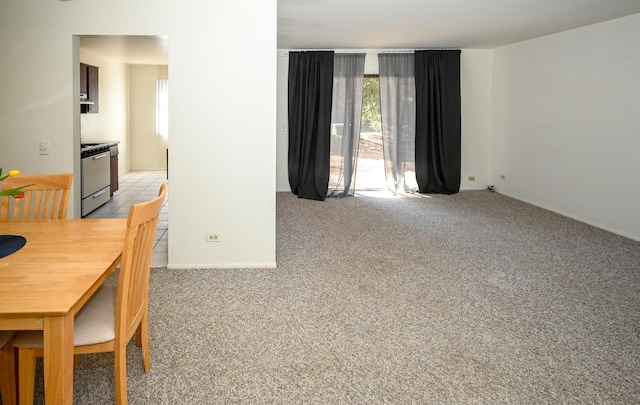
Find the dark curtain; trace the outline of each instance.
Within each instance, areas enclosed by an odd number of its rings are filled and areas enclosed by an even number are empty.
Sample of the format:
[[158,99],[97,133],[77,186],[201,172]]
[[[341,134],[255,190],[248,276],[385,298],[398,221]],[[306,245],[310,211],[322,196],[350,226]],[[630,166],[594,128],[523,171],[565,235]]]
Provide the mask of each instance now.
[[326,198],[328,189],[330,161],[330,135],[334,56],[334,51],[317,51],[312,52],[289,52],[288,88],[288,116],[289,138],[288,161],[289,182],[292,192],[302,198],[322,201]]
[[416,123],[415,146],[416,174],[419,193],[455,194],[459,191],[461,170],[461,107],[460,84],[460,50],[429,50],[414,52],[416,97]]

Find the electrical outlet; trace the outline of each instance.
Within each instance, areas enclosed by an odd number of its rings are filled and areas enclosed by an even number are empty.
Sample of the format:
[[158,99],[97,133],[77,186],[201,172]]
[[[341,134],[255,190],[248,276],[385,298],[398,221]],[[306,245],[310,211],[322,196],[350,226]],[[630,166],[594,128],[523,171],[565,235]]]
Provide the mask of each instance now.
[[500,179],[503,180],[507,179],[506,178],[505,175],[500,175]]
[[218,242],[220,241],[220,237],[218,234],[212,233],[207,233],[206,236],[206,241],[209,242]]
[[468,181],[475,181],[475,176],[468,176]]

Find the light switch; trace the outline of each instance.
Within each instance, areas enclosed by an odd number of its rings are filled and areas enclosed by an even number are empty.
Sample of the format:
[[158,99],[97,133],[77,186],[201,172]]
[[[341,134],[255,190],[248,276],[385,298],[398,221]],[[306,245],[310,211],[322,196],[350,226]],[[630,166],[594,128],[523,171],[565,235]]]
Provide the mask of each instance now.
[[48,140],[41,140],[40,143],[40,147],[39,151],[40,155],[49,155],[50,153],[50,144]]

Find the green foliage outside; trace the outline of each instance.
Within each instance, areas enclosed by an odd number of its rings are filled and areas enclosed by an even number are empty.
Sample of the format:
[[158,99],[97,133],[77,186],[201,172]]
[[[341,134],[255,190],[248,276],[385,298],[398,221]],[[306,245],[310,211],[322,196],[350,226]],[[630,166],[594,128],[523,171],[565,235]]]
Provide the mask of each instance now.
[[379,90],[379,77],[365,77],[364,80],[363,101],[361,122],[362,128],[370,128],[374,131],[381,131],[382,127],[381,122],[380,97]]

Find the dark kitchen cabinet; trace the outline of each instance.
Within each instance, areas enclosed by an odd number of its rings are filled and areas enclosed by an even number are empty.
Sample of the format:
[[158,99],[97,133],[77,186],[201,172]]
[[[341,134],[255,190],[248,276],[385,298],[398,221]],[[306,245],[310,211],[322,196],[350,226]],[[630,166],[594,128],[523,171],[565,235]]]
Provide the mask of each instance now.
[[80,82],[81,104],[81,113],[99,113],[99,67],[81,63],[80,64]]
[[110,145],[110,182],[111,194],[113,197],[113,193],[118,190],[119,186],[118,169],[118,156],[119,152],[117,144],[113,145]]
[[87,65],[83,63],[80,63],[80,88],[81,100],[85,97],[86,97],[88,89],[87,82],[88,84],[87,77]]

